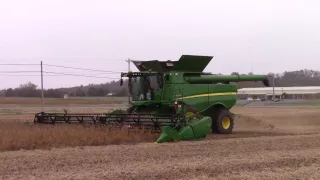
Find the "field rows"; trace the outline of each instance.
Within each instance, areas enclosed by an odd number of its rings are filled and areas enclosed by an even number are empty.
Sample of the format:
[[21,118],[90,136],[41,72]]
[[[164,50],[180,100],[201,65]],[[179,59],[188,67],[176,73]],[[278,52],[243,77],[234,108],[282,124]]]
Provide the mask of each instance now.
[[[109,129],[105,127],[72,126],[68,125],[54,126],[35,126],[24,122],[33,120],[34,113],[39,112],[39,108],[30,108],[0,109],[0,160],[0,179],[7,179],[153,179],[299,179],[320,179],[320,144],[318,140],[320,136],[320,112],[317,107],[236,107],[231,110],[236,114],[236,119],[234,133],[230,135],[220,135],[214,134],[201,141],[177,142],[173,143],[153,144],[159,134],[154,134],[147,131],[132,132],[127,129]],[[67,108],[71,112],[106,112],[108,108],[87,107]],[[62,112],[63,108],[55,107],[49,107],[51,112]]]

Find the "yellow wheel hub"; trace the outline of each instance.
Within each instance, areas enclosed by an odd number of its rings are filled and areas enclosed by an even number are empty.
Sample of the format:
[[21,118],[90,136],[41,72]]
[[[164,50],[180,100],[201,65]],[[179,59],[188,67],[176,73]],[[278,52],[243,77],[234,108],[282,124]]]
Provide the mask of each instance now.
[[230,126],[231,122],[229,118],[227,117],[225,117],[222,121],[222,126],[224,129],[228,129]]

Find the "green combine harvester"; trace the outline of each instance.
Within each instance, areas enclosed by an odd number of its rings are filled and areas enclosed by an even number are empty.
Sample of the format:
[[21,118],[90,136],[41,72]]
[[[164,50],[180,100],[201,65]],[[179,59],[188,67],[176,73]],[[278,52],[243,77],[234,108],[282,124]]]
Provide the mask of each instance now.
[[232,133],[234,125],[234,115],[229,111],[236,103],[237,86],[231,82],[250,81],[262,81],[265,86],[269,86],[269,82],[267,76],[263,75],[217,75],[203,72],[213,57],[206,56],[182,55],[178,61],[133,61],[134,65],[138,68],[139,72],[131,72],[121,73],[120,85],[123,85],[123,78],[128,78],[128,86],[131,97],[130,107],[126,110],[117,110],[110,112],[95,114],[78,114],[58,113],[50,113],[40,112],[35,115],[34,122],[39,123],[53,124],[60,123],[85,123],[115,125],[143,126],[161,130],[162,133],[156,142],[158,143],[182,140],[193,140],[202,139],[211,133],[224,134],[228,134]]

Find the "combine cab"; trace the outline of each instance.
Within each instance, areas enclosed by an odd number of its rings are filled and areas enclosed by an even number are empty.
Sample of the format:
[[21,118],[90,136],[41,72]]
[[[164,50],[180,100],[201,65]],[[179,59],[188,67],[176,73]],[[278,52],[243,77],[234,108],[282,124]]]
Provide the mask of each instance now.
[[213,57],[211,56],[202,56],[184,55],[177,61],[133,61],[134,65],[138,68],[139,72],[133,72],[121,73],[120,85],[123,85],[123,78],[128,78],[128,86],[131,97],[130,107],[126,110],[119,110],[97,114],[89,114],[47,113],[43,112],[36,114],[34,123],[47,123],[51,124],[60,123],[82,123],[123,125],[144,126],[161,130],[162,134],[157,141],[158,143],[170,141],[181,140],[201,139],[211,133],[227,134],[232,133],[234,122],[234,118],[232,114],[229,110],[236,104],[236,97],[237,89],[236,85],[230,84],[231,82],[248,81],[262,81],[265,86],[269,86],[268,80],[265,75],[217,75],[203,72]]

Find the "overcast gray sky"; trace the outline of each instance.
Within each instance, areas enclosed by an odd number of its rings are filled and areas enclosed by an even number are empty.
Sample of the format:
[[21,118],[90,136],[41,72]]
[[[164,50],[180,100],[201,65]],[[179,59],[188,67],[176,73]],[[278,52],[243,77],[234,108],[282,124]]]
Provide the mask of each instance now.
[[[205,55],[215,56],[205,71],[217,73],[229,74],[234,71],[246,73],[251,71],[251,61],[254,73],[281,72],[305,68],[310,69],[320,70],[320,14],[318,1],[304,0],[270,0],[266,1],[246,0],[227,0],[223,1],[203,0],[176,0],[148,1],[139,0],[129,1],[119,0],[115,1],[97,0],[0,0],[0,63],[41,63],[78,67],[117,71],[127,71],[126,59],[148,60],[152,59],[165,60],[177,60],[182,54]],[[48,77],[44,76],[44,88],[107,82],[111,79],[66,76]],[[40,86],[40,77],[4,76],[0,74],[0,88],[15,87],[30,80]],[[40,66],[6,66],[0,65],[0,71],[21,70],[27,71],[40,70]],[[45,71],[69,73],[93,74],[99,73],[49,67],[44,67]],[[120,74],[103,74],[98,76],[118,78]]]

